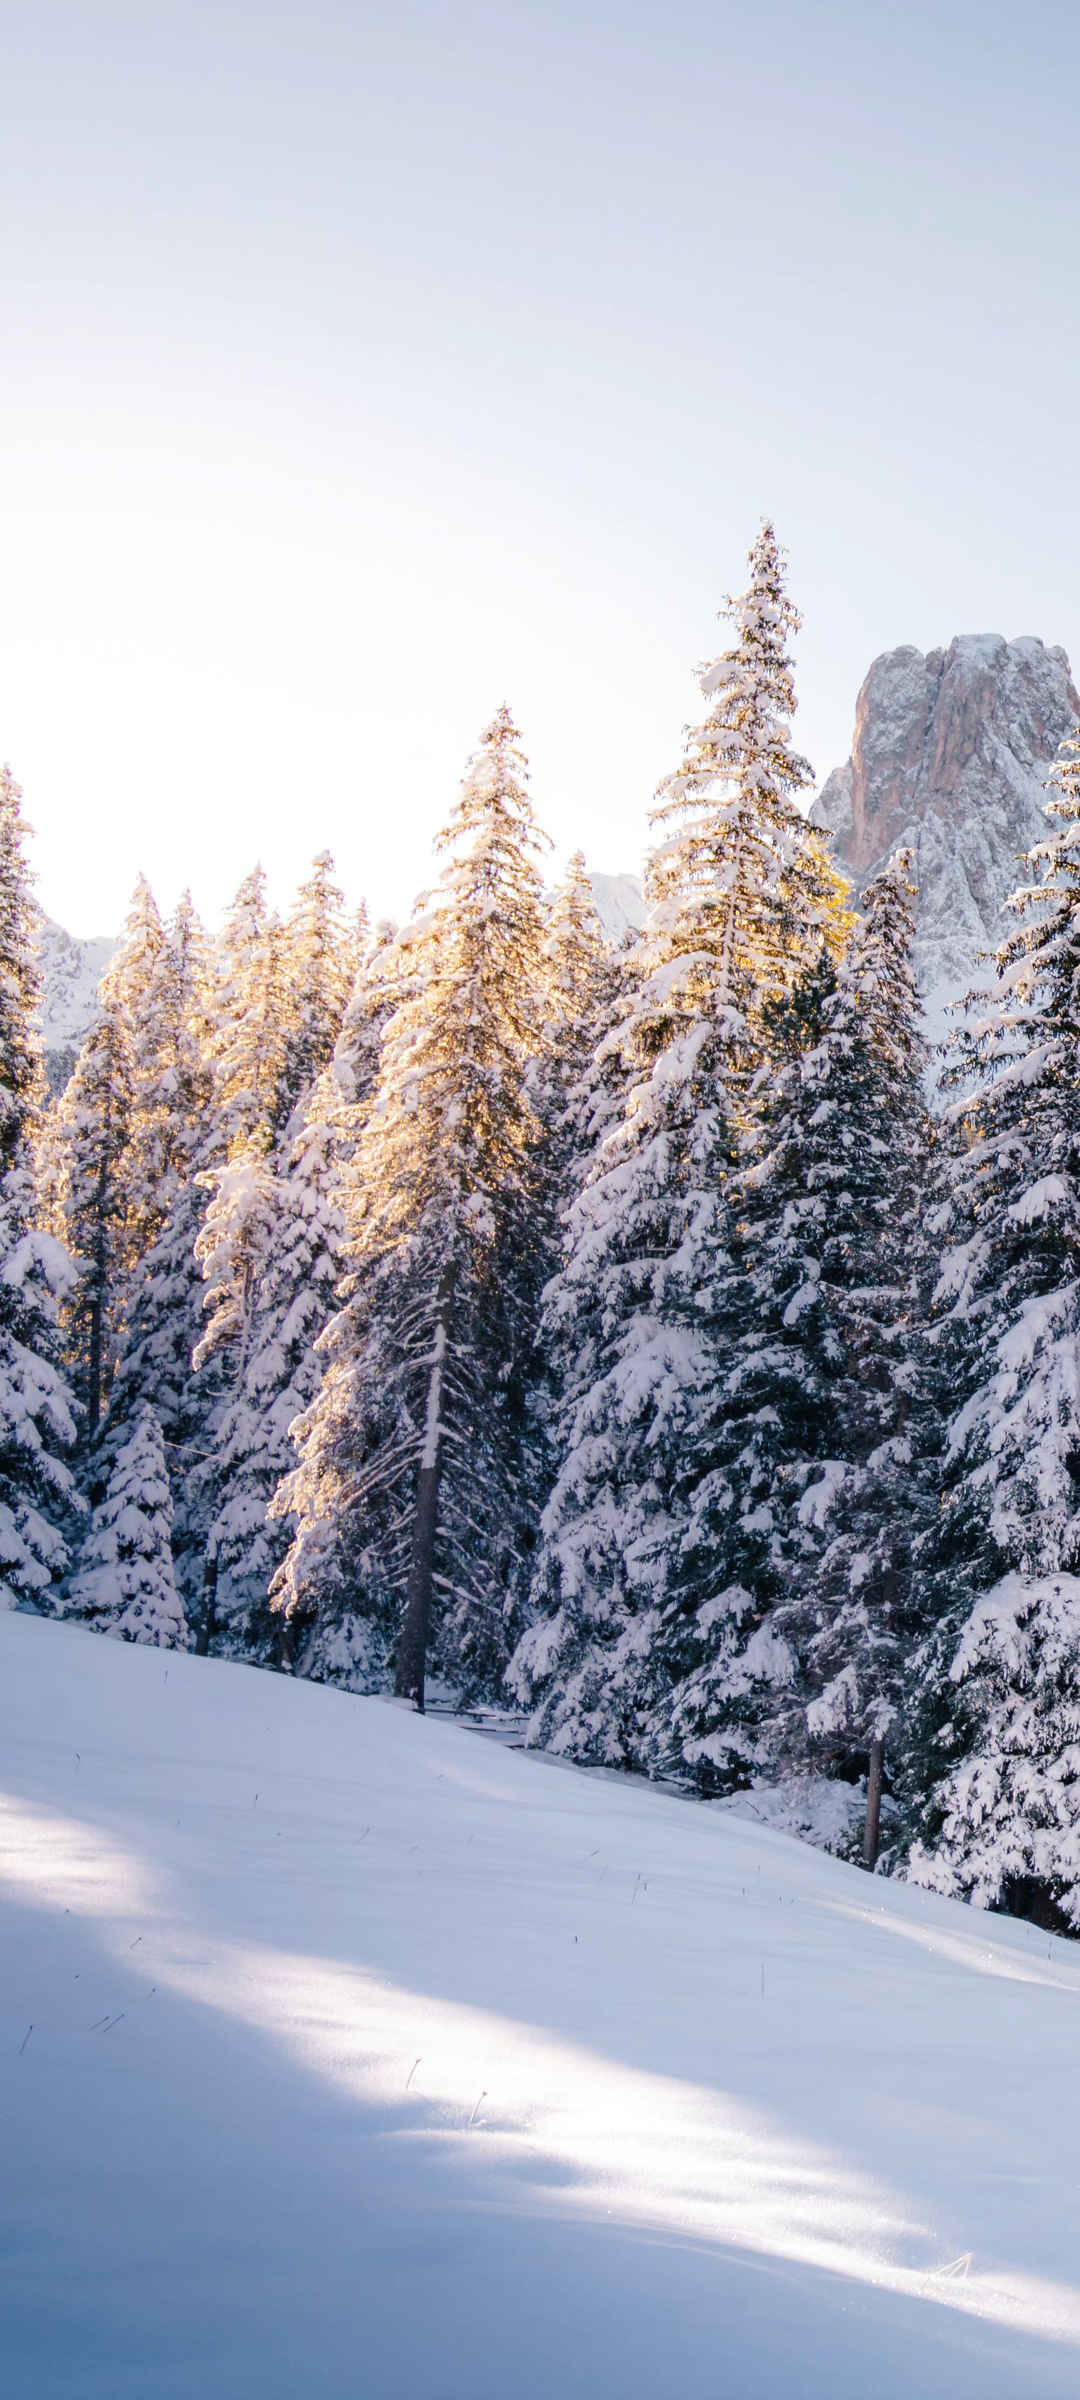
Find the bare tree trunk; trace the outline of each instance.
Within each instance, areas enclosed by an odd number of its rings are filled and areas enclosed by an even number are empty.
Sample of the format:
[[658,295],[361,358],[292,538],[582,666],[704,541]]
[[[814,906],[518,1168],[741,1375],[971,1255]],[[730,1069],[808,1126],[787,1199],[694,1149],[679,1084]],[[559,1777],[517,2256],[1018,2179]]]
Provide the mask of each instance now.
[[870,1745],[866,1813],[864,1827],[861,1864],[869,1873],[874,1871],[879,1848],[884,1759],[884,1741],[882,1736],[875,1736]]
[[104,1342],[103,1327],[103,1301],[99,1290],[91,1304],[90,1319],[86,1435],[87,1448],[92,1448],[100,1424],[102,1395]]
[[218,1562],[216,1552],[205,1560],[203,1582],[203,1608],[195,1645],[195,1655],[207,1657],[216,1625],[216,1595],[218,1575]]
[[445,1304],[437,1318],[431,1355],[425,1422],[425,1435],[417,1481],[410,1572],[404,1619],[398,1646],[395,1687],[398,1696],[411,1698],[418,1713],[424,1713],[426,1660],[430,1625],[441,1458],[441,1413],[447,1338]]

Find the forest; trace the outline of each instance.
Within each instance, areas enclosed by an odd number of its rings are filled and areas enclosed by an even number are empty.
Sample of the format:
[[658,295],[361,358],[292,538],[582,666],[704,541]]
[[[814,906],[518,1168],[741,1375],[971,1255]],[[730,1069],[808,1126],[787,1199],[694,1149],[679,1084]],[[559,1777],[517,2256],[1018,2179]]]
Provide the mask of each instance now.
[[853,894],[807,813],[813,773],[795,747],[791,639],[799,624],[771,523],[751,547],[745,591],[724,605],[729,645],[699,672],[703,711],[655,796],[645,930],[616,949],[605,939],[580,853],[552,896],[518,728],[504,706],[483,733],[438,842],[438,879],[403,927],[348,914],[325,851],[282,920],[255,868],[211,940],[186,894],[167,923],[141,878],[91,1032],[60,1095],[45,1085],[28,828],[10,768],[0,786],[0,1605],[81,1621],[103,1633],[424,1704],[513,1707],[526,1743],[726,1800],[758,1795],[790,1824],[877,1869],[1066,1932],[1080,1927],[1080,733],[1065,743],[1049,780],[1046,837],[1027,862],[991,983],[958,1012],[931,1109],[913,965],[913,860],[902,851]]

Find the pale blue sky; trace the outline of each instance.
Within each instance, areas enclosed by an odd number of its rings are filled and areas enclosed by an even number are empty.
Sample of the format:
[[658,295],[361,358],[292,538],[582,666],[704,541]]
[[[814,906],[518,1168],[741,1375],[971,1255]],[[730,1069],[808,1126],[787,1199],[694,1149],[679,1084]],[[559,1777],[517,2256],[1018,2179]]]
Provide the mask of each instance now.
[[1040,634],[1080,655],[1075,482],[1080,225],[1075,108],[1080,26],[1071,7],[935,6],[435,6],[53,5],[0,9],[4,110],[0,179],[5,335],[1,404],[0,745],[25,786],[45,904],[78,932],[114,927],[140,865],[168,905],[186,878],[211,917],[259,852],[282,899],[324,841],[377,910],[407,905],[478,731],[504,697],[522,724],[538,808],[563,853],[580,839],[598,867],[638,867],[650,794],[696,704],[691,668],[719,642],[714,616],[765,510],[775,515],[806,624],[798,648],[801,742],[822,774],[847,751],[855,689],[878,649],[976,630]]

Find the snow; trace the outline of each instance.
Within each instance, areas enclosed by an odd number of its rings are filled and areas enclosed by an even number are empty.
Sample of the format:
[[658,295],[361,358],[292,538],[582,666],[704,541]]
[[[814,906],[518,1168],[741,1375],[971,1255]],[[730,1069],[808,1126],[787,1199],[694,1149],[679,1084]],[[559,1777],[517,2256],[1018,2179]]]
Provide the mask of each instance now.
[[707,2393],[733,2400],[1072,2400],[1080,2367],[1074,2072],[1080,1956],[1071,1945],[914,1889],[882,1883],[728,1812],[488,1745],[462,1727],[240,1667],[96,1640],[83,1630],[12,1615],[0,1620],[3,1797],[0,1816],[0,2033],[5,2118],[0,2287],[7,2390],[25,2400],[355,2400],[600,2400]]
[[43,978],[42,1039],[48,1052],[65,1052],[79,1049],[97,1014],[98,986],[119,945],[115,937],[80,938],[71,935],[42,912],[39,917],[39,963]]

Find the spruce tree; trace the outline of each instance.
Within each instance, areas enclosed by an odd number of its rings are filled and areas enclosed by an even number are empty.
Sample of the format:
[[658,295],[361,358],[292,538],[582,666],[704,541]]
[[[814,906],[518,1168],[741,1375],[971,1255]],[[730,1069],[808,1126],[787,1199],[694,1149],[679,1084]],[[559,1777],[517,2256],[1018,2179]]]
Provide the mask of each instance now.
[[516,729],[504,708],[484,734],[439,847],[451,852],[436,901],[402,943],[413,988],[385,1028],[379,1075],[352,1179],[350,1274],[339,1310],[321,1341],[325,1372],[320,1392],[298,1427],[301,1460],[274,1503],[296,1515],[297,1529],[277,1594],[297,1630],[305,1670],[377,1684],[394,1650],[397,1688],[422,1708],[430,1645],[436,1670],[462,1692],[496,1689],[506,1653],[506,1590],[513,1585],[522,1506],[515,1473],[522,1429],[521,1359],[532,1337],[528,1314],[538,1124],[527,1091],[528,1061],[542,1043],[542,929],[535,829]]
[[22,793],[7,763],[0,767],[0,991],[2,1051],[0,1055],[0,1176],[13,1167],[25,1168],[27,1146],[37,1130],[46,1094],[39,1025],[42,989],[36,954],[31,879],[22,848],[26,829],[21,814]]
[[791,746],[792,672],[784,644],[798,620],[784,590],[781,553],[767,524],[752,549],[747,592],[726,608],[737,629],[734,647],[700,671],[710,715],[687,734],[682,766],[660,786],[654,818],[660,839],[647,868],[648,923],[633,967],[631,1012],[603,1047],[620,1101],[613,1121],[600,1112],[593,1161],[568,1214],[566,1260],[545,1296],[545,1341],[563,1397],[563,1436],[554,1486],[543,1516],[533,1595],[540,1621],[526,1634],[511,1667],[512,1688],[532,1710],[531,1738],[574,1755],[653,1770],[668,1762],[671,1679],[682,1670],[682,1619],[707,1605],[710,1656],[726,1662],[740,1638],[747,1600],[730,1574],[728,1484],[710,1484],[732,1321],[738,1322],[738,1271],[728,1190],[767,1006],[820,948],[837,905],[837,882],[797,808],[811,771]]
[[[340,1087],[331,1065],[299,1110],[288,1152],[273,1177],[247,1175],[251,1217],[247,1227],[252,1269],[244,1325],[228,1325],[229,1338],[240,1343],[231,1390],[215,1429],[215,1513],[208,1529],[207,1551],[213,1565],[218,1646],[268,1659],[277,1656],[283,1623],[269,1612],[266,1595],[292,1538],[289,1519],[268,1513],[276,1488],[295,1463],[289,1428],[314,1399],[322,1377],[315,1346],[333,1312],[344,1222],[336,1197],[338,1174],[335,1137]],[[239,1297],[235,1277],[220,1296],[230,1311]],[[199,1358],[212,1350],[215,1334],[213,1318]]]
[[917,1323],[918,1212],[925,1156],[918,1004],[910,963],[913,930],[907,856],[900,855],[864,894],[864,917],[839,968],[827,953],[770,1017],[772,1058],[756,1079],[752,1144],[732,1187],[742,1265],[741,1322],[731,1328],[726,1389],[712,1436],[720,1493],[731,1487],[727,1515],[731,1570],[746,1596],[741,1639],[731,1660],[716,1661],[709,1622],[700,1626],[674,1697],[673,1722],[688,1764],[729,1759],[735,1737],[749,1772],[817,1766],[852,1780],[869,1762],[879,1798],[880,1746],[896,1708],[903,1655],[913,1628],[910,1555],[919,1515],[919,1471],[927,1431]]
[[1013,898],[1018,924],[999,949],[994,987],[970,995],[970,1024],[956,1037],[948,1124],[954,1137],[934,1332],[953,1406],[941,1473],[941,1505],[923,1555],[925,1606],[935,1625],[911,1676],[915,1724],[907,1780],[908,1819],[915,1835],[908,1870],[914,1881],[976,1902],[1080,1928],[1080,1853],[1076,1797],[1080,1775],[1080,1171],[1076,1064],[1080,1042],[1080,733],[1062,745],[1047,810],[1056,823],[1030,857],[1032,881]]
[[203,1328],[202,1277],[194,1252],[206,1204],[197,1174],[213,1132],[208,1026],[209,960],[205,936],[186,892],[168,928],[148,993],[145,1016],[154,1041],[143,1045],[142,1072],[132,1103],[139,1120],[138,1156],[156,1163],[153,1181],[143,1181],[142,1227],[153,1238],[129,1266],[124,1282],[122,1335],[111,1393],[107,1443],[110,1456],[130,1429],[144,1400],[152,1402],[164,1441],[174,1501],[173,1539],[177,1576],[189,1608],[194,1605],[201,1580],[202,1528],[191,1487],[207,1446],[207,1394],[193,1372],[192,1357]]
[[132,1106],[132,1042],[127,1010],[104,984],[100,1009],[57,1110],[56,1138],[59,1160],[58,1206],[66,1243],[80,1270],[65,1311],[68,1353],[82,1409],[87,1446],[95,1444],[108,1403],[122,1334],[124,1289],[131,1254],[129,1165]]
[[349,998],[355,967],[354,944],[347,936],[343,918],[343,895],[333,879],[334,863],[329,851],[317,854],[308,880],[302,886],[283,933],[282,972],[286,995],[287,1030],[283,1068],[282,1114],[287,1118],[328,1067]]
[[162,1437],[153,1409],[143,1406],[116,1451],[104,1493],[94,1508],[68,1595],[68,1607],[100,1631],[122,1640],[166,1648],[187,1647],[186,1626],[174,1579],[171,1539],[172,1508]]
[[20,789],[7,766],[0,770],[0,1607],[56,1605],[58,1586],[68,1564],[68,1536],[81,1506],[67,1459],[77,1433],[73,1395],[62,1369],[58,1311],[74,1280],[71,1262],[60,1244],[36,1225],[30,1150],[45,1089],[38,1018],[40,994]]

